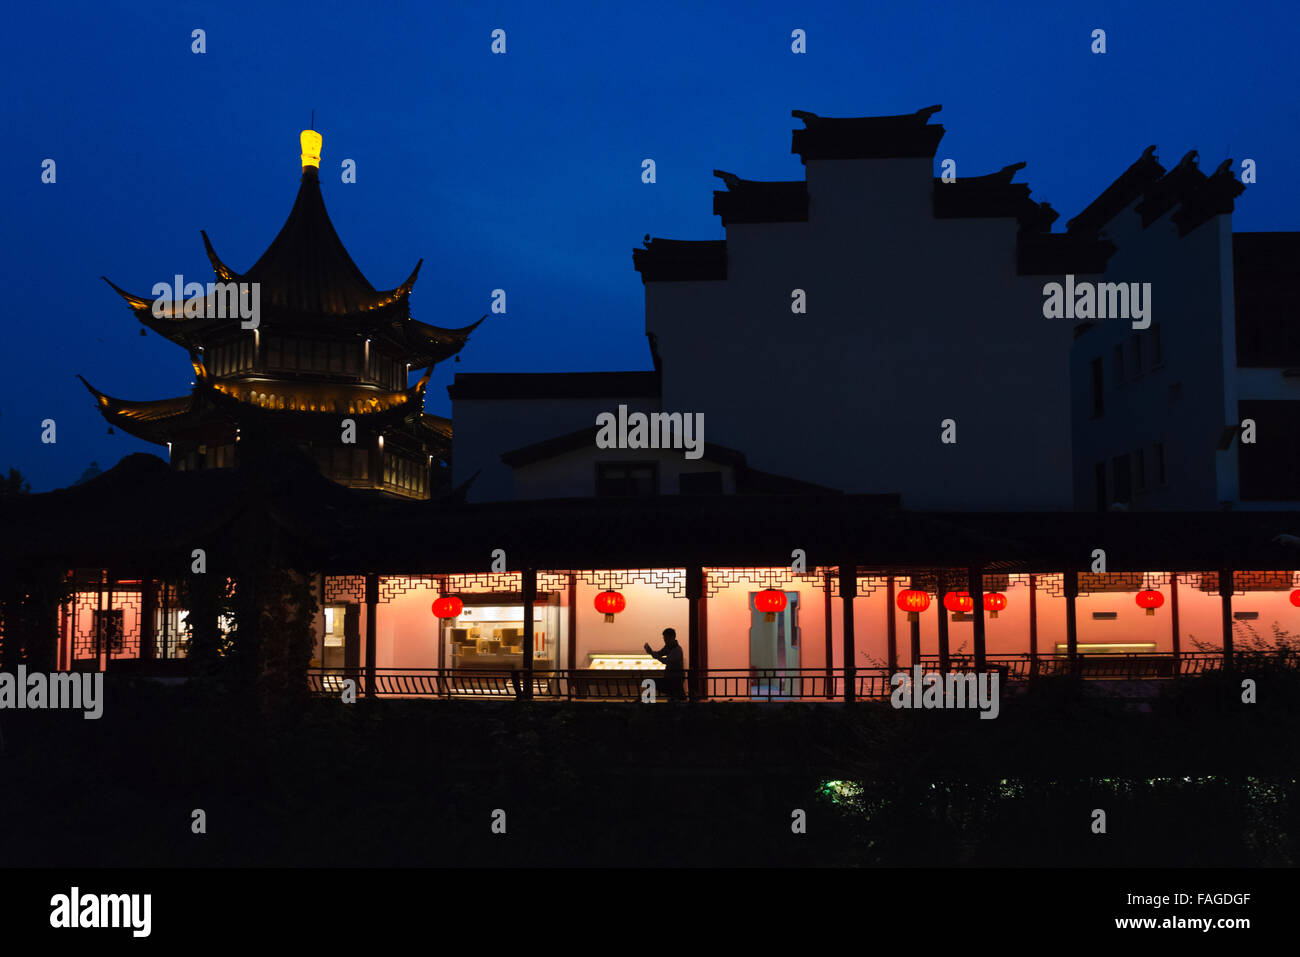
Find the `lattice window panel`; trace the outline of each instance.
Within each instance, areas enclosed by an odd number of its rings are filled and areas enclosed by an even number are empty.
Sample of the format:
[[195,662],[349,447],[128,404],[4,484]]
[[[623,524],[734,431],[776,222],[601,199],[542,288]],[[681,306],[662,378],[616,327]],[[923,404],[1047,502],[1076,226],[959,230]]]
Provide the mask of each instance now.
[[1064,584],[1065,576],[1059,572],[1050,574],[1041,574],[1036,577],[1037,590],[1054,597],[1064,597]]
[[379,587],[378,602],[387,603],[410,591],[418,589],[431,589],[437,591],[438,583],[435,576],[384,576],[379,578]]
[[714,597],[725,588],[744,581],[762,589],[791,590],[823,590],[825,586],[825,573],[830,569],[816,568],[810,572],[796,573],[789,568],[783,566],[766,568],[724,567],[708,567],[704,568],[706,597]]
[[[77,591],[72,604],[72,619],[75,630],[73,636],[73,657],[79,659],[97,658],[98,653],[96,642],[95,614],[99,609],[99,593],[94,591]],[[104,611],[122,610],[123,632],[120,644],[113,645],[110,652],[112,657],[138,657],[140,644],[139,634],[141,599],[139,592],[114,592],[111,604],[105,602]],[[135,628],[131,624],[131,612],[135,613]],[[85,625],[81,624],[83,610],[85,614]]]
[[[1288,591],[1296,586],[1297,572],[1290,570],[1264,571],[1247,570],[1249,571],[1234,571],[1233,576],[1234,596],[1244,596],[1247,592],[1258,591]],[[1194,573],[1188,577],[1192,579],[1193,586],[1204,592],[1218,595],[1219,579],[1219,572],[1210,572]]]
[[667,592],[673,597],[686,598],[686,574],[684,568],[670,569],[597,569],[575,570],[574,574],[584,583],[605,590],[620,590],[634,583],[647,584]]
[[564,593],[567,589],[570,572],[566,570],[539,571],[537,573],[537,589],[538,593],[547,592]]
[[324,595],[324,603],[328,604],[341,603],[363,604],[365,600],[365,581],[364,576],[327,576],[325,580]]
[[[882,589],[886,588],[888,580],[887,576],[877,575],[871,575],[860,573],[856,576],[857,588],[857,597],[866,597]],[[835,597],[840,597],[839,576],[837,570],[831,568],[830,589],[830,596]]]
[[480,594],[499,592],[522,593],[522,572],[484,572],[477,573],[446,575],[447,595],[463,593]]

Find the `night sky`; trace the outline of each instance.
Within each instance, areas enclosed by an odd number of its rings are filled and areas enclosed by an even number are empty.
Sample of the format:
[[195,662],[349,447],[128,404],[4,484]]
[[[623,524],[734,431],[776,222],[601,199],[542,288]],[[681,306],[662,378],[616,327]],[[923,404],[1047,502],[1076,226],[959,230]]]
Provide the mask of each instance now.
[[[644,235],[716,240],[725,234],[711,211],[714,167],[751,179],[800,179],[804,169],[790,150],[791,108],[832,116],[899,114],[942,103],[940,158],[956,158],[959,175],[980,175],[1021,160],[1029,165],[1017,178],[1059,211],[1058,231],[1153,142],[1166,168],[1194,148],[1207,175],[1227,156],[1256,159],[1259,179],[1236,203],[1236,231],[1300,229],[1297,3],[1073,2],[1003,3],[714,3],[653,1],[644,3],[486,3],[450,11],[442,4],[58,3],[10,7],[0,39],[5,84],[1,155],[5,334],[0,353],[0,468],[19,467],[38,492],[74,482],[93,459],[106,469],[128,452],[165,450],[108,430],[75,373],[113,396],[146,400],[188,393],[192,372],[183,351],[141,328],[100,275],[141,296],[176,273],[205,284],[213,278],[198,231],[205,228],[231,268],[246,270],[271,242],[291,209],[300,176],[298,134],[311,120],[323,135],[322,189],[332,220],[355,261],[376,288],[394,288],[425,258],[412,299],[414,317],[442,326],[464,326],[488,311],[491,289],[507,290],[509,312],[480,326],[460,359],[436,369],[426,409],[451,414],[445,387],[458,372],[649,369],[641,284],[630,255]],[[58,423],[57,445],[39,442],[44,417]],[[1090,53],[1092,29],[1107,30],[1107,54]],[[794,28],[807,30],[808,54],[789,51]],[[489,52],[494,28],[508,32],[505,56]],[[339,182],[344,158],[357,161],[357,184]],[[641,160],[656,160],[658,183],[641,183]],[[207,54],[190,53],[194,28],[206,29]],[[40,182],[45,158],[57,161],[57,184]]]

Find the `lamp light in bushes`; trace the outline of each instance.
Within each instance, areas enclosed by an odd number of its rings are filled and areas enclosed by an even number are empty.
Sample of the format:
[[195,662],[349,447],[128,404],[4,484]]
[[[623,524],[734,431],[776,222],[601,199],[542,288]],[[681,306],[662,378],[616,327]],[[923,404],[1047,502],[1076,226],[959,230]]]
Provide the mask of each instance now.
[[757,593],[754,600],[755,608],[765,614],[764,621],[769,622],[775,622],[777,613],[786,609],[788,599],[784,592],[776,589],[766,589]]
[[594,604],[596,610],[604,615],[605,623],[614,623],[616,614],[623,611],[626,607],[626,600],[622,594],[611,590],[607,590],[600,593],[595,597]]
[[990,612],[990,619],[996,619],[999,612],[1007,607],[1007,599],[1005,594],[994,592],[984,594],[983,599],[983,606],[986,611]]
[[906,612],[908,621],[914,622],[919,620],[919,613],[924,611],[930,606],[930,598],[927,592],[913,589],[902,590],[897,596],[896,603],[899,609]]
[[1145,589],[1137,593],[1135,599],[1136,603],[1139,607],[1143,608],[1148,616],[1154,616],[1155,610],[1164,604],[1164,596],[1158,591],[1150,589]]
[[451,619],[459,616],[463,610],[463,601],[457,596],[443,596],[434,601],[432,605],[432,613],[441,620]]

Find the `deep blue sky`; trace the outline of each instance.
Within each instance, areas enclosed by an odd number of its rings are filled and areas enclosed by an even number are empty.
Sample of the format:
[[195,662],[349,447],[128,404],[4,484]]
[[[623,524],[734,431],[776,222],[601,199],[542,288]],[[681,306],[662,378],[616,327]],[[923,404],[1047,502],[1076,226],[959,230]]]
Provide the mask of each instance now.
[[[73,482],[92,459],[107,467],[130,451],[158,449],[108,429],[74,375],[79,372],[108,393],[141,400],[185,393],[193,376],[183,352],[155,335],[139,338],[137,323],[99,275],[142,295],[177,271],[202,283],[212,278],[198,231],[204,228],[233,269],[248,268],[273,239],[291,207],[300,174],[297,137],[313,110],[324,141],[322,184],[331,218],[358,265],[377,288],[397,286],[420,256],[426,261],[411,301],[416,318],[451,327],[486,313],[490,289],[506,288],[510,314],[488,319],[456,363],[436,369],[427,409],[449,415],[446,387],[454,372],[648,369],[641,284],[630,257],[643,235],[712,240],[724,234],[710,207],[714,167],[757,179],[801,179],[802,166],[790,152],[791,108],[833,116],[897,114],[942,102],[940,157],[955,157],[960,175],[978,175],[1024,159],[1029,165],[1018,178],[1061,213],[1058,230],[1152,142],[1167,167],[1195,148],[1207,174],[1226,156],[1257,160],[1260,180],[1237,202],[1236,231],[1300,228],[1297,3],[1287,2],[735,3],[649,3],[397,4],[90,3],[26,4],[11,9],[0,42],[5,113],[1,129],[4,337],[0,353],[0,468],[19,467],[40,491]],[[1106,55],[1091,55],[1089,34],[1098,26],[1109,34]],[[657,185],[641,184],[640,163],[649,156],[659,164]],[[58,445],[40,444],[39,422],[58,422]],[[490,32],[507,30],[508,54],[490,55]],[[358,183],[339,183],[339,162],[356,159]],[[808,54],[790,53],[790,31],[807,30]],[[189,52],[194,27],[207,30],[207,54]],[[57,160],[57,185],[40,183],[40,163]]]

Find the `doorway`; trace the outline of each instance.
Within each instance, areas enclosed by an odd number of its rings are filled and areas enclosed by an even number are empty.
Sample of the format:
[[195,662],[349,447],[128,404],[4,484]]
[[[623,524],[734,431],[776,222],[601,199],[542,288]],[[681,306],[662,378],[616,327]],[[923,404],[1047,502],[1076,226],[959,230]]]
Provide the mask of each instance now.
[[750,654],[750,697],[775,698],[789,698],[797,695],[797,679],[799,674],[801,638],[798,622],[799,592],[785,591],[787,602],[785,609],[775,614],[775,621],[765,621],[765,613],[755,607],[756,591],[748,593],[751,622],[749,632]]

